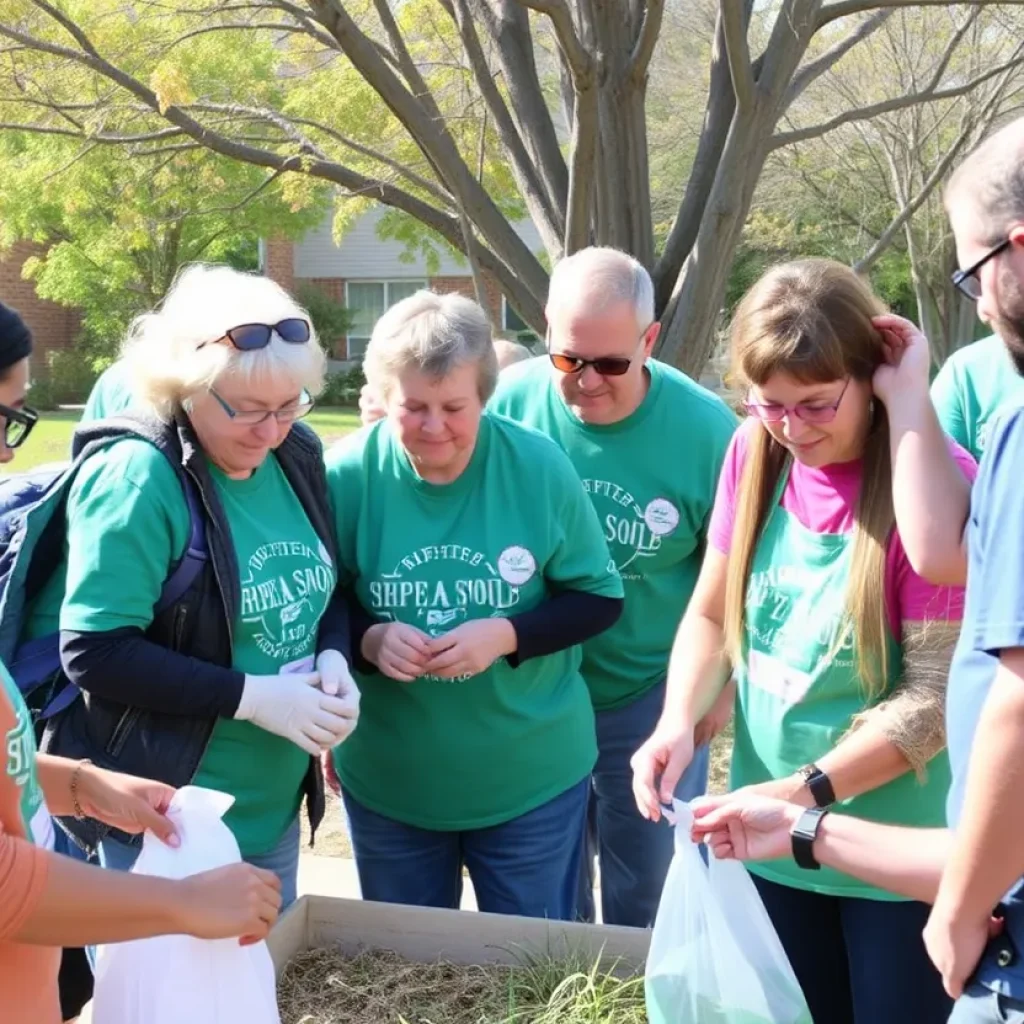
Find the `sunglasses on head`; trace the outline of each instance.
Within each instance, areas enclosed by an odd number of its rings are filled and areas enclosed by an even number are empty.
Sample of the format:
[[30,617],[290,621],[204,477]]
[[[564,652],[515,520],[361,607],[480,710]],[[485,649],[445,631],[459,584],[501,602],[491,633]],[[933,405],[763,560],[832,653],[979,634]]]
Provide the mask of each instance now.
[[237,349],[244,351],[254,351],[265,347],[269,344],[272,334],[276,333],[285,343],[300,344],[309,342],[311,334],[309,321],[301,318],[288,318],[271,325],[259,323],[245,324],[227,330],[222,337],[210,342],[204,342],[199,348],[226,339]]

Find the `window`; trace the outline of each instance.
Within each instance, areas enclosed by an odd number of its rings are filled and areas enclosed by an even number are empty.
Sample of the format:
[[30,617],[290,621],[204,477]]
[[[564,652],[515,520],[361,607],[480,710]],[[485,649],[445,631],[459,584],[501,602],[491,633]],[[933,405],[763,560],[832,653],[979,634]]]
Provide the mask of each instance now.
[[516,335],[519,341],[529,346],[540,339],[507,302],[503,295],[502,300],[502,326],[504,331]]
[[396,281],[346,281],[346,303],[351,319],[351,325],[348,332],[348,358],[361,358],[377,321],[387,309],[399,301],[426,287],[428,282],[420,280],[400,280]]

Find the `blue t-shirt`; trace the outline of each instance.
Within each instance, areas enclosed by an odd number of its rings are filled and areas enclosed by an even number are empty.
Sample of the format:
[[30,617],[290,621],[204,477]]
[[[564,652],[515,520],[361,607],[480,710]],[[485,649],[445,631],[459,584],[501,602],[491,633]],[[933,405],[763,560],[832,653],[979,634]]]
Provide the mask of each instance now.
[[[1024,487],[1020,486],[1024,463],[1024,404],[1010,403],[993,422],[972,494],[968,541],[969,569],[961,633],[951,666],[947,699],[947,736],[952,782],[947,804],[949,826],[955,830],[961,815],[969,760],[981,712],[993,682],[1002,650],[1024,647]],[[1014,999],[1024,999],[1024,879],[1018,881],[1006,898],[1006,933],[1019,953],[1014,963],[1004,969],[995,962],[1000,940],[994,941],[980,965],[977,980],[991,989]]]

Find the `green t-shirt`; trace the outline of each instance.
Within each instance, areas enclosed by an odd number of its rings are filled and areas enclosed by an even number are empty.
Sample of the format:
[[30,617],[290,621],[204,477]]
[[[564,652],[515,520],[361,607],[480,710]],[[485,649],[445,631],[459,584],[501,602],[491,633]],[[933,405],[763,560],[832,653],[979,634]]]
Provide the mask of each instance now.
[[11,727],[0,730],[5,772],[19,794],[19,810],[26,836],[37,846],[52,849],[54,845],[53,825],[38,778],[36,763],[36,746],[31,717],[17,686],[4,665],[0,662],[0,724]]
[[80,422],[84,423],[99,420],[119,414],[129,408],[133,401],[126,364],[123,360],[119,360],[106,369],[97,380],[87,400]]
[[[814,533],[780,504],[789,475],[788,467],[779,483],[752,560],[746,594],[744,655],[737,667],[737,709],[730,786],[733,790],[788,776],[835,748],[867,705],[853,638],[843,633],[854,533]],[[911,770],[881,786],[835,805],[832,812],[886,823],[925,828],[944,827],[945,801],[951,780],[947,755],[943,751],[929,762],[923,782]],[[801,868],[790,858],[748,864],[750,872],[776,883],[823,894],[892,901],[901,898],[826,866],[813,872]],[[890,634],[888,656],[889,676],[883,697],[888,697],[902,674],[902,648]]]
[[723,401],[676,369],[649,359],[650,387],[642,404],[627,419],[608,425],[588,425],[579,420],[566,405],[553,378],[549,359],[541,357],[504,370],[490,408],[551,437],[568,455],[592,500],[625,588],[625,611],[614,627],[584,645],[583,673],[598,711],[631,703],[664,678],[675,632],[688,603],[700,569],[707,526],[724,457],[738,421]]
[[[621,598],[621,582],[609,565],[609,554],[595,514],[568,460],[546,437],[486,412],[469,466],[452,484],[433,485],[418,476],[385,420],[346,438],[327,454],[328,478],[338,527],[341,577],[352,583],[361,605],[380,619],[404,622],[437,637],[471,619],[513,615],[530,610],[562,588]],[[579,646],[529,660],[513,669],[503,657],[479,675],[455,680],[424,676],[407,685],[379,673],[357,676],[362,693],[360,725],[334,755],[341,782],[356,800],[378,813],[420,828],[449,831],[482,828],[506,822],[551,800],[587,776],[597,759],[593,712],[579,669]]]
[[[58,572],[32,610],[28,634],[41,635],[59,613],[59,628],[93,633],[126,627],[148,628],[165,579],[187,544],[189,517],[181,484],[169,462],[156,448],[141,439],[120,440],[90,458],[80,470],[68,494],[67,572]],[[233,625],[233,667],[243,673],[264,675],[313,669],[318,623],[333,593],[336,573],[327,553],[273,455],[248,480],[233,480],[209,466],[229,525],[241,579],[241,610]],[[225,817],[245,857],[265,853],[276,845],[296,814],[309,758],[299,747],[250,723],[219,718],[193,783],[234,795],[235,802]]]
[[932,384],[931,395],[944,431],[980,461],[983,452],[990,423],[996,412],[1009,401],[1024,398],[1024,379],[1017,372],[1005,346],[997,335],[992,335],[958,350],[948,358]]

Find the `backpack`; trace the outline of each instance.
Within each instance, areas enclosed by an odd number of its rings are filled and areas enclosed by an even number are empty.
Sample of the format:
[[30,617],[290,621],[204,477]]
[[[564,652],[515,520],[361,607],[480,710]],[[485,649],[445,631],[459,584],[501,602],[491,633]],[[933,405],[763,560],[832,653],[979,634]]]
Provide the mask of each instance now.
[[[26,609],[62,562],[65,542],[65,507],[71,483],[80,465],[105,443],[86,444],[71,464],[50,465],[0,478],[0,660],[8,669],[31,710],[36,728],[68,708],[79,695],[79,689],[62,674],[58,632],[22,641]],[[183,598],[210,558],[199,496],[191,477],[178,468],[190,519],[189,538],[184,554],[167,576],[154,609],[155,616]]]

